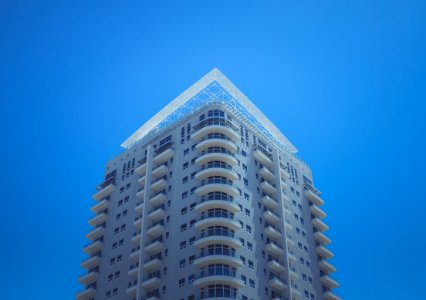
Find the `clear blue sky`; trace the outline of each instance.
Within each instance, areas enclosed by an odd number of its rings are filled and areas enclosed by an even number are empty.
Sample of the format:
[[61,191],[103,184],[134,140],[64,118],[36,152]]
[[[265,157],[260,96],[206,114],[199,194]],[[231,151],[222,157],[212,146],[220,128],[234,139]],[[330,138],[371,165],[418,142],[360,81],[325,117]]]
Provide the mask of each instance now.
[[333,249],[341,288],[336,291],[346,300],[393,299],[423,299],[426,263],[425,184],[426,17],[424,1],[221,1],[82,1],[35,1],[1,0],[0,5],[0,81],[2,157],[0,226],[2,269],[0,276],[2,299],[72,299],[79,288],[77,280],[82,253],[94,188],[101,181],[106,160],[120,152],[120,143],[161,108],[213,67],[218,67],[265,113],[300,150],[300,156],[312,166],[316,184],[323,192]]

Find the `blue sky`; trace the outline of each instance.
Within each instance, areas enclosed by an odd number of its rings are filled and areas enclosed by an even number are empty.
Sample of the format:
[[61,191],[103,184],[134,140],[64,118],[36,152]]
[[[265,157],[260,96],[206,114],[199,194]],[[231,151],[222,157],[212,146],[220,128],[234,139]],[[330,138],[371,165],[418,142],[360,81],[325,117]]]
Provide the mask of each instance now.
[[123,140],[176,96],[214,67],[218,67],[265,113],[300,150],[299,154],[313,169],[315,182],[326,200],[325,208],[333,244],[329,247],[337,254],[333,261],[338,270],[335,276],[342,285],[336,292],[346,300],[393,299],[422,299],[426,267],[425,182],[426,14],[424,1],[199,1],[36,1],[2,0],[0,4],[0,81],[2,158],[0,226],[2,267],[0,278],[3,299],[72,299],[79,288],[77,280],[82,253],[94,188],[101,180],[106,161],[121,151],[119,146]]

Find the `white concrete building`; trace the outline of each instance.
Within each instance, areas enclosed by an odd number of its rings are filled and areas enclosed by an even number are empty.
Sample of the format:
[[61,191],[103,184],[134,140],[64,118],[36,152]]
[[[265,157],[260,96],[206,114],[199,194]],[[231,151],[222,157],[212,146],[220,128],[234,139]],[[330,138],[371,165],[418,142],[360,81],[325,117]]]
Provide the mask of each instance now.
[[294,155],[297,150],[277,128],[219,70],[214,69],[174,100],[127,139],[122,145],[127,150],[107,163],[104,179],[93,196],[95,203],[90,209],[94,214],[88,223],[94,227],[86,236],[91,242],[83,248],[88,257],[80,265],[88,271],[78,279],[85,288],[77,293],[77,299],[134,299],[141,300],[168,299],[172,300],[227,299],[284,299],[339,300],[332,290],[340,285],[331,275],[337,269],[327,260],[334,255],[326,246],[331,242],[326,233],[328,227],[324,221],[326,214],[321,207],[324,202],[313,184],[311,170]]

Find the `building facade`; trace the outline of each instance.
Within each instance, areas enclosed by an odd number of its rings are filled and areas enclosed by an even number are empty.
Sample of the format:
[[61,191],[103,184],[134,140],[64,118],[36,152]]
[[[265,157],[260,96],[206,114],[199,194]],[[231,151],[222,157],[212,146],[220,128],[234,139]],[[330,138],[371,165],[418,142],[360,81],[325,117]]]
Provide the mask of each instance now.
[[339,299],[332,290],[339,285],[331,276],[336,269],[328,260],[334,254],[325,246],[331,242],[325,233],[329,228],[322,219],[327,216],[321,207],[324,203],[313,183],[311,169],[295,156],[296,149],[264,115],[218,70],[214,69],[173,101],[126,140],[122,146],[127,150],[107,163],[104,179],[93,196],[95,203],[90,209],[94,214],[88,223],[94,228],[86,235],[90,242],[83,250],[88,255],[80,265],[87,270],[78,280],[85,286],[77,295],[77,299],[131,299],[143,300],[168,299],[172,300],[231,299],[252,300],[261,299],[288,300],[299,299],[334,300]]

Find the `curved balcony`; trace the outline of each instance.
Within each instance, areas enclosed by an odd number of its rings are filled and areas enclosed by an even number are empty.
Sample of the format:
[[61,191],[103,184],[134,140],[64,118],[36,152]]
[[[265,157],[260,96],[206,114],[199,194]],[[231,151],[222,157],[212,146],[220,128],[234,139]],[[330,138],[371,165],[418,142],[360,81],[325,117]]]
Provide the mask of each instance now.
[[85,246],[83,250],[86,253],[90,255],[91,254],[98,252],[102,247],[102,241],[95,241]]
[[269,286],[273,289],[280,291],[284,291],[288,289],[287,283],[286,285],[280,278],[276,277],[275,277],[269,280]]
[[265,234],[270,238],[276,240],[281,238],[281,232],[273,227],[271,226],[266,226],[264,230]]
[[146,176],[143,176],[138,179],[138,184],[142,186],[143,188],[145,186],[145,182]]
[[235,143],[229,140],[217,138],[210,138],[212,139],[207,139],[203,140],[196,145],[196,149],[199,151],[203,151],[209,148],[210,147],[222,147],[226,149],[232,153],[234,153],[237,151],[237,147]]
[[327,231],[329,228],[325,223],[318,218],[314,218],[313,220],[312,218],[312,223],[315,228],[320,231]]
[[95,255],[82,261],[80,265],[83,268],[89,270],[87,269],[91,269],[99,265],[100,263],[101,258],[99,255]]
[[319,266],[322,271],[329,274],[332,273],[336,272],[336,268],[330,263],[327,261],[323,259],[324,260],[319,261]]
[[289,261],[296,262],[297,262],[297,258],[294,254],[294,253],[289,251],[287,254]]
[[280,220],[279,216],[274,213],[268,209],[263,213],[263,218],[267,221],[272,224],[275,224],[279,222]]
[[146,172],[146,170],[147,164],[145,163],[135,169],[135,172],[140,175],[144,175]]
[[115,184],[111,183],[97,192],[93,195],[93,199],[98,200],[98,201],[103,199],[106,197],[115,190]]
[[215,176],[222,176],[227,178],[230,180],[234,181],[238,179],[238,176],[236,172],[231,169],[219,167],[210,167],[202,170],[198,172],[197,173],[195,177],[196,179],[201,181],[208,177]]
[[232,184],[219,182],[214,182],[207,181],[204,185],[200,186],[196,191],[197,195],[202,196],[207,194],[211,192],[223,192],[234,197],[240,194],[239,193],[238,191]]
[[93,272],[86,273],[83,275],[79,277],[79,282],[84,285],[90,285],[88,284],[92,283],[97,280],[98,274],[98,272],[96,271],[91,271]]
[[130,255],[130,258],[135,261],[138,261],[140,256],[141,250],[140,252],[140,247],[135,248],[137,249],[133,249]]
[[162,178],[158,180],[157,180],[151,184],[151,189],[155,191],[159,191],[167,187],[167,180],[163,178]]
[[137,202],[135,209],[136,212],[138,213],[142,213],[144,208],[144,203],[143,201],[138,203]]
[[223,244],[233,248],[239,248],[241,247],[241,243],[234,236],[230,235],[230,236],[217,235],[214,235],[210,236],[203,236],[196,241],[195,240],[194,246],[200,249],[212,244]]
[[331,243],[331,239],[329,238],[320,231],[318,231],[314,233],[314,236],[315,240],[323,244],[324,245]]
[[211,161],[221,161],[226,163],[232,166],[234,166],[238,163],[236,159],[231,153],[221,152],[206,152],[201,154],[201,156],[197,158],[195,162],[200,166],[205,164]]
[[95,227],[101,224],[106,222],[107,218],[107,214],[103,212],[99,214],[98,214],[89,220],[88,222],[90,225]]
[[198,288],[202,288],[208,286],[208,285],[221,284],[228,285],[235,288],[240,288],[244,286],[244,284],[242,280],[236,277],[229,276],[223,275],[210,275],[212,276],[208,276],[202,277],[194,281],[192,284]]
[[314,203],[319,206],[323,205],[324,203],[324,202],[320,197],[319,195],[315,193],[311,190],[306,190],[305,193],[306,197]]
[[318,207],[317,205],[313,204],[309,207],[311,213],[315,216],[319,218],[325,218],[327,216],[325,212]]
[[285,170],[286,169],[280,168],[280,174],[282,179],[285,180],[289,179],[290,178],[290,174]]
[[266,193],[271,194],[275,194],[277,190],[276,187],[275,187],[267,181],[266,180],[262,182],[261,182],[260,186],[262,190]]
[[174,150],[172,148],[168,148],[168,149],[162,152],[155,156],[153,160],[155,164],[160,164],[166,161],[171,158],[174,154]]
[[330,291],[326,291],[328,292],[323,293],[323,296],[325,300],[340,300],[342,299]]
[[295,246],[295,242],[288,234],[286,238],[287,244],[289,246],[295,247],[293,246]]
[[334,256],[334,254],[329,250],[325,247],[321,245],[316,247],[316,251],[318,255],[324,258],[330,258]]
[[273,165],[273,163],[270,157],[265,154],[261,151],[260,150],[256,150],[252,152],[254,153],[253,154],[254,158],[260,162],[268,167],[272,167]]
[[278,207],[279,205],[279,203],[273,198],[267,195],[266,195],[261,198],[262,205],[263,204],[269,208],[274,209]]
[[264,166],[259,170],[259,174],[264,178],[272,181],[275,179],[275,174],[268,168]]
[[167,174],[169,169],[167,165],[166,164],[162,164],[153,170],[151,174],[154,178],[159,178]]
[[95,240],[104,235],[105,231],[105,227],[103,226],[99,226],[90,231],[86,234],[86,237],[91,240]]
[[132,237],[132,242],[137,245],[139,245],[142,237],[142,234],[140,233],[136,234]]
[[154,225],[148,229],[147,228],[146,234],[152,237],[157,236],[165,231],[165,227],[161,224],[158,224]]
[[133,224],[137,229],[141,229],[142,223],[142,216],[138,217],[135,219],[135,220]]
[[162,206],[154,208],[148,215],[148,219],[152,221],[154,221],[164,217],[165,215],[164,205],[162,205]]
[[146,190],[143,189],[139,190],[136,194],[136,196],[140,199],[144,199],[145,191]]
[[219,125],[208,125],[198,130],[194,133],[191,135],[191,139],[195,141],[199,141],[200,140],[207,135],[211,133],[221,133],[227,136],[227,137],[235,142],[239,142],[240,141],[240,137],[238,133],[231,128],[227,126]]
[[155,241],[146,245],[145,250],[146,252],[153,253],[157,252],[163,249],[164,248],[164,244],[160,241]]
[[219,200],[205,200],[198,204],[195,208],[196,211],[200,213],[204,211],[206,211],[213,208],[220,208],[225,209],[231,212],[235,213],[239,211],[239,208],[237,204],[232,200],[221,200],[217,199]]
[[284,253],[284,251],[282,247],[271,241],[266,246],[266,250],[269,254],[277,256],[283,255]]
[[151,205],[156,206],[163,204],[166,200],[166,196],[165,192],[161,191],[153,195],[149,201]]
[[335,288],[339,287],[339,283],[338,282],[327,275],[324,275],[320,278],[323,284],[330,288]]
[[230,266],[235,268],[243,266],[243,262],[238,258],[234,256],[228,255],[206,255],[195,260],[194,263],[196,266],[201,268],[206,266],[210,264],[226,264]]
[[289,186],[286,182],[282,181],[281,182],[281,188],[284,193],[285,191],[288,187]]
[[108,200],[104,199],[93,206],[89,209],[95,214],[100,212],[104,210],[108,207]]
[[277,260],[273,259],[272,259],[267,263],[267,267],[271,270],[278,273],[281,273],[285,271],[285,269],[284,265]]
[[233,230],[236,230],[240,228],[240,227],[239,223],[235,221],[233,217],[207,217],[202,219],[195,223],[195,228],[199,230],[203,230],[208,227],[213,226],[224,226]]
[[87,288],[77,293],[76,298],[78,300],[85,300],[90,299],[94,297],[96,293],[96,289],[92,288]]
[[282,201],[285,203],[289,203],[290,200],[288,196],[284,194],[282,194]]

